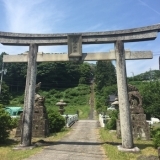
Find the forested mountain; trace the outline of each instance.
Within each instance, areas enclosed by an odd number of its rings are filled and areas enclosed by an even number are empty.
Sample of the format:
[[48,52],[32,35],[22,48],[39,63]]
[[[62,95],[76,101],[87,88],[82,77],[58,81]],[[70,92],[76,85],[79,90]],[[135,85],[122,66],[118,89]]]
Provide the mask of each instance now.
[[143,81],[152,80],[156,80],[160,79],[160,70],[149,70],[151,71],[147,71],[138,75],[134,76],[134,74],[132,77],[128,77],[129,82],[130,81],[134,81],[132,80],[137,81]]

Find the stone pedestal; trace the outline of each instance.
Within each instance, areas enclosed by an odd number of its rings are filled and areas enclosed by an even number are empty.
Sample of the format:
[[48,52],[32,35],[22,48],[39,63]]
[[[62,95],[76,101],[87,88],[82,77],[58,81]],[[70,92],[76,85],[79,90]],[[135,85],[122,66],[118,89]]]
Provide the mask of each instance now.
[[[150,123],[146,122],[146,115],[144,114],[131,114],[131,118],[132,130],[133,137],[136,139],[149,140],[150,138],[150,129],[149,124]],[[118,118],[117,123],[117,138],[121,138],[120,120]]]
[[[44,105],[44,97],[39,96],[41,95],[36,95],[34,109],[33,113],[32,128],[32,137],[45,137],[49,135],[49,134],[48,117],[46,111],[46,109]],[[22,124],[22,116],[23,116],[22,114],[16,131],[16,137],[20,137],[21,136]]]

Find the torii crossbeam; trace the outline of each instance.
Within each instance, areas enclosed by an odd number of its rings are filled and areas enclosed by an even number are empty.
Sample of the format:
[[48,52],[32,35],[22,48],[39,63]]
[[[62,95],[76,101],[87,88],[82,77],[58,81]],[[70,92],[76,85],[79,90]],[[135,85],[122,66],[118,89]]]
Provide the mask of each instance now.
[[[82,53],[81,61],[91,61],[108,60],[116,60],[116,54],[114,50],[109,52],[105,52],[87,53]],[[41,52],[38,52],[37,57],[37,62],[50,62],[70,61],[70,58],[69,58],[67,53],[62,53],[56,54],[58,53],[49,54],[45,54]],[[125,53],[125,59],[128,60],[145,59],[149,59],[153,58],[153,55],[151,51],[132,51],[126,50]],[[3,62],[28,62],[28,54],[23,54],[19,55],[5,55],[3,58]]]

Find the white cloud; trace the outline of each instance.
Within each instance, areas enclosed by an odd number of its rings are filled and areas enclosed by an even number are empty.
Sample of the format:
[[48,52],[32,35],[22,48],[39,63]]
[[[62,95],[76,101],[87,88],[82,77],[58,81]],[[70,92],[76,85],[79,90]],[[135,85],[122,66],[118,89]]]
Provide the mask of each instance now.
[[66,14],[64,14],[62,10],[60,11],[59,12],[56,8],[56,4],[49,2],[49,0],[47,4],[46,0],[21,0],[3,0],[5,6],[7,17],[8,27],[7,25],[7,30],[12,32],[37,33],[42,33],[51,32],[54,28],[58,22],[63,20]]
[[[57,5],[55,2],[43,0],[14,0],[2,0],[4,4],[6,17],[5,21],[7,21],[7,26],[5,27],[5,31],[9,32],[28,33],[51,33],[55,32],[58,28],[57,25],[64,21],[65,21],[65,16],[66,18],[67,14],[63,9],[63,4],[61,7],[62,10],[58,10]],[[6,46],[0,45],[0,52],[5,52],[9,54],[17,54],[22,53],[30,49],[28,47],[10,46]],[[40,51],[47,52],[55,52],[59,49],[63,50],[63,46],[62,49],[59,48],[61,47],[39,47]]]

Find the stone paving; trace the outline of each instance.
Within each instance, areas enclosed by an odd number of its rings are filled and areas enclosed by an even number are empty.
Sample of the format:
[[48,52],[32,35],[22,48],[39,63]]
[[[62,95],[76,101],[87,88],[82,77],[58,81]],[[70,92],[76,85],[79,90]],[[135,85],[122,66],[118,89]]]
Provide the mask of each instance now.
[[65,137],[53,145],[46,147],[45,147],[43,151],[29,158],[25,159],[26,160],[107,160],[107,157],[104,152],[102,147],[102,143],[99,141],[98,134],[98,124],[97,120],[78,120],[80,121],[76,122],[72,128],[72,131]]

